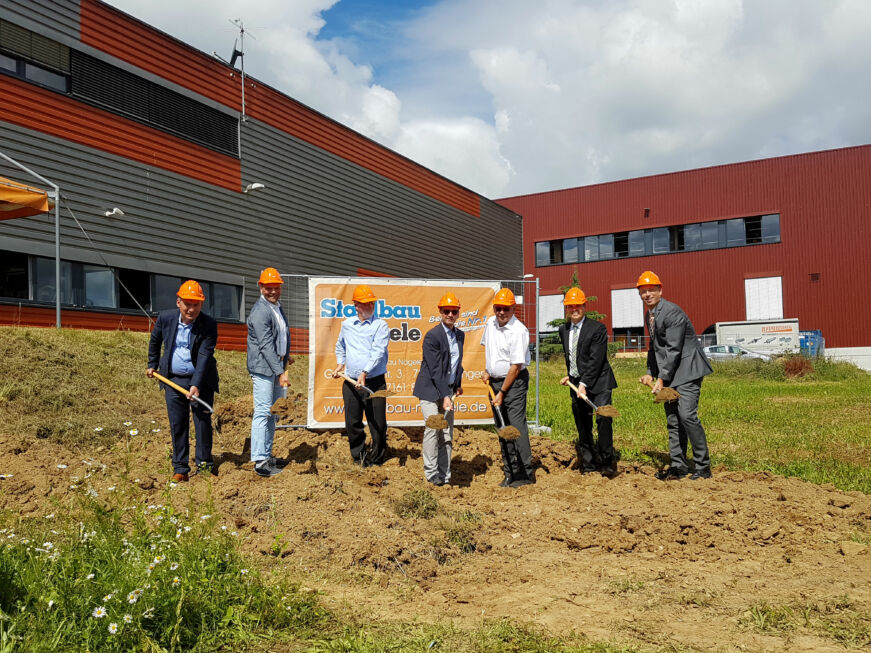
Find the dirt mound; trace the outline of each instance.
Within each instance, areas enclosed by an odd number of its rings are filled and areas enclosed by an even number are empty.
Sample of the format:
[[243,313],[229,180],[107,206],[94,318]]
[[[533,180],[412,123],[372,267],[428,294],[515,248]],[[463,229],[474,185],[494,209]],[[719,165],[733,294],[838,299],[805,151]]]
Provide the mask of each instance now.
[[[867,614],[871,608],[871,547],[865,545],[871,532],[871,498],[764,473],[741,473],[716,470],[711,481],[656,481],[653,468],[620,463],[616,479],[579,473],[573,445],[533,437],[538,483],[515,490],[497,487],[502,477],[498,440],[493,430],[459,429],[455,435],[451,485],[437,488],[424,483],[420,451],[421,429],[388,429],[389,458],[383,466],[363,469],[351,463],[347,442],[340,432],[278,431],[274,454],[284,459],[284,472],[266,480],[255,475],[244,448],[250,425],[250,397],[219,408],[222,430],[215,438],[217,477],[199,477],[170,489],[168,496],[180,507],[211,501],[228,528],[238,531],[247,552],[324,593],[324,601],[338,609],[351,605],[374,619],[478,621],[498,617],[532,621],[560,631],[577,630],[596,640],[611,640],[697,650],[828,650],[841,646],[818,632],[758,634],[746,624],[757,605],[827,604],[847,595],[853,610]],[[100,496],[127,487],[141,503],[165,503],[169,473],[165,417],[154,416],[157,429],[98,450],[74,453],[47,439],[0,437],[0,508],[32,516],[57,511],[77,493],[90,488]],[[302,420],[300,396],[294,395],[275,407],[281,423]]]

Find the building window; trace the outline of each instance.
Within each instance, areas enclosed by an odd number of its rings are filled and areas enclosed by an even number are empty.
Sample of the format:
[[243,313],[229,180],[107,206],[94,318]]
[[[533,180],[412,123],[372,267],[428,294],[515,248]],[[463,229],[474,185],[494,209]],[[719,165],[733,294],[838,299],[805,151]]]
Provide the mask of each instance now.
[[117,308],[115,278],[112,269],[91,265],[83,265],[82,270],[84,293],[84,306],[89,307]]
[[241,287],[218,283],[210,283],[207,291],[207,300],[204,309],[211,317],[218,319],[226,319],[239,320],[240,316],[241,296]]
[[770,214],[768,215],[761,216],[761,238],[763,243],[775,243],[780,242],[779,214]]
[[643,256],[645,253],[645,245],[644,230],[629,231],[629,248],[630,256],[633,257]]
[[47,69],[25,61],[24,70],[24,76],[27,80],[63,93],[68,93],[68,76],[51,71]]
[[569,238],[563,240],[563,263],[573,263],[578,262],[578,238]]
[[614,258],[614,235],[610,234],[605,235],[601,235],[598,237],[599,251],[599,259],[604,260]]
[[584,261],[595,261],[599,259],[598,238],[597,236],[588,236],[584,238]]
[[669,234],[669,228],[656,228],[652,230],[653,245],[652,248],[652,253],[657,254],[666,253],[670,251]]
[[154,311],[161,311],[176,307],[176,300],[179,289],[183,281],[180,277],[161,275],[155,274],[152,278],[153,282],[152,289],[152,306]]
[[2,256],[2,262],[0,262],[0,297],[15,299],[29,299],[28,274],[28,258],[25,254],[3,251]]
[[701,249],[702,245],[701,224],[690,224],[684,226],[683,233],[684,247],[686,251],[693,251]]
[[727,246],[732,247],[747,244],[745,223],[744,219],[732,219],[726,221],[726,228]]
[[601,234],[536,243],[536,266],[542,266],[578,262],[589,262],[616,258],[637,257],[670,253],[773,243],[780,243],[780,214],[768,214],[757,216],[662,227],[611,234]]
[[14,58],[0,53],[0,69],[10,72],[15,73],[17,72],[17,67],[18,61]]
[[719,247],[719,226],[717,222],[707,222],[701,224],[701,235],[702,249],[710,249]]
[[[32,263],[32,297],[36,302],[55,303],[56,272],[55,259],[41,257],[34,257]],[[74,305],[72,270],[72,264],[68,261],[60,261],[61,280],[61,303],[67,305]]]
[[673,252],[684,251],[685,247],[685,229],[683,225],[669,227],[669,250]]
[[536,243],[535,247],[536,259],[536,266],[544,266],[549,265],[550,261],[549,255],[550,249],[549,242],[545,241]]
[[628,232],[622,232],[614,235],[614,254],[616,258],[623,258],[629,256],[629,236]]
[[147,311],[152,311],[151,300],[150,274],[139,270],[117,269],[119,284],[119,309],[139,310],[140,306]]

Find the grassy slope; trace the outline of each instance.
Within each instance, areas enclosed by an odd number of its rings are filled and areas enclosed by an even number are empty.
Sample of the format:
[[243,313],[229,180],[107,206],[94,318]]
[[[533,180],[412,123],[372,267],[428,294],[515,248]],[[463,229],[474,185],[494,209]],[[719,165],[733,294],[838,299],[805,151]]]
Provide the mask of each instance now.
[[[714,465],[724,465],[731,469],[768,470],[846,489],[871,493],[871,436],[866,410],[871,403],[871,376],[847,364],[817,363],[814,375],[796,380],[785,380],[781,363],[742,362],[718,364],[703,385],[700,414],[708,435]],[[52,438],[71,446],[84,446],[100,437],[114,439],[123,436],[123,422],[166,411],[156,382],[144,377],[148,335],[135,333],[13,328],[1,328],[0,333],[0,433]],[[615,421],[615,442],[624,460],[666,463],[665,421],[662,406],[652,404],[649,394],[636,381],[643,372],[642,360],[615,360],[614,367],[619,384],[612,401],[622,414]],[[554,439],[567,440],[576,437],[567,390],[557,384],[565,369],[560,361],[542,363],[540,422],[552,428]],[[248,395],[251,389],[243,352],[217,352],[222,387],[216,405]],[[294,388],[305,387],[307,358],[301,357],[291,369]],[[98,436],[93,429],[104,427]]]

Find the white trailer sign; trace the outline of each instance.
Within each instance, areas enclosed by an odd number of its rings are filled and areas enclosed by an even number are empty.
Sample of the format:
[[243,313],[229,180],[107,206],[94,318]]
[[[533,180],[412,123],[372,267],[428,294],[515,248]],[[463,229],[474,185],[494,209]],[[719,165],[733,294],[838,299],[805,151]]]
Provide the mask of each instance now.
[[798,353],[800,349],[800,341],[799,322],[797,318],[788,319],[729,322],[720,322],[715,325],[716,330],[717,344],[732,344],[739,345],[749,350],[770,355],[786,353]]

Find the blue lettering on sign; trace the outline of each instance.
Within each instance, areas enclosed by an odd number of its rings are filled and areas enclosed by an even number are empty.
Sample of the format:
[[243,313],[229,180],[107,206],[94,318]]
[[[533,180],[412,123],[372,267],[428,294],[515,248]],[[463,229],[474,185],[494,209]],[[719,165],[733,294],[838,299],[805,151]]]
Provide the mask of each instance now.
[[[375,310],[375,318],[421,319],[421,307],[417,305],[389,305],[383,300],[377,300]],[[353,303],[345,304],[342,300],[335,298],[323,298],[320,303],[320,318],[341,319],[357,315]]]

